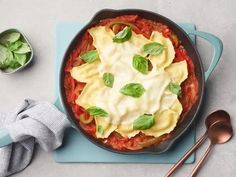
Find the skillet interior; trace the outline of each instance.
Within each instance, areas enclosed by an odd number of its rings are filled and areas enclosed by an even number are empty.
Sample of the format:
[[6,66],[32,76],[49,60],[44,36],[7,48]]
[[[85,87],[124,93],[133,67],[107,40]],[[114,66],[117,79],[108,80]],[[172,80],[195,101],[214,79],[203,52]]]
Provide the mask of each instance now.
[[[201,60],[199,55],[195,47],[186,33],[175,23],[165,17],[155,13],[147,11],[136,9],[114,10],[109,9],[105,9],[96,13],[90,22],[79,31],[71,42],[66,51],[61,65],[60,72],[60,95],[61,101],[64,107],[69,119],[76,129],[82,132],[85,137],[98,146],[110,151],[118,153],[127,154],[137,154],[146,153],[159,154],[164,152],[168,150],[173,144],[190,126],[196,117],[201,105],[203,97],[204,91],[204,79],[203,68]],[[176,127],[174,132],[172,136],[166,141],[160,144],[151,146],[140,150],[133,151],[129,150],[121,151],[115,150],[111,147],[104,144],[97,139],[89,135],[78,125],[76,123],[71,107],[67,103],[64,86],[64,79],[65,75],[64,70],[67,59],[71,52],[74,48],[77,42],[83,35],[86,30],[96,24],[102,19],[108,18],[112,18],[121,15],[139,15],[140,17],[160,22],[167,25],[178,37],[187,51],[188,55],[191,57],[195,67],[195,72],[199,87],[199,95],[198,99],[191,109],[187,114],[183,121]]]

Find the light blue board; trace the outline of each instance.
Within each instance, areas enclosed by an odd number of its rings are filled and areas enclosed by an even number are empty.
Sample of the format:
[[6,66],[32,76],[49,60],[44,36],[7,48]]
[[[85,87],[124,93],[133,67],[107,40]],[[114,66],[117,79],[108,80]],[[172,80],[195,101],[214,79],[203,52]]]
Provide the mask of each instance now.
[[[180,157],[184,155],[187,150],[194,144],[195,140],[195,129],[193,129],[189,132],[182,136],[178,143],[174,144],[172,148],[167,152],[160,155],[152,155],[148,154],[136,155],[125,155],[113,153],[105,150],[93,144],[81,135],[82,134],[77,132],[71,127],[65,134],[63,145],[58,149],[54,153],[54,160],[59,163],[67,163],[71,162],[84,163],[100,162],[101,163],[162,163],[176,163]],[[56,57],[55,61],[56,71],[56,99],[58,96],[59,90],[58,85],[60,64],[66,49],[72,39],[81,28],[83,24],[77,22],[73,23],[64,22],[66,23],[61,23],[56,26]],[[188,28],[195,29],[195,25],[191,24],[178,24],[183,28]],[[192,154],[186,162],[187,163],[193,163],[195,159],[195,154]],[[63,110],[59,100],[55,104],[59,109]],[[195,42],[195,38],[192,36],[189,37]]]

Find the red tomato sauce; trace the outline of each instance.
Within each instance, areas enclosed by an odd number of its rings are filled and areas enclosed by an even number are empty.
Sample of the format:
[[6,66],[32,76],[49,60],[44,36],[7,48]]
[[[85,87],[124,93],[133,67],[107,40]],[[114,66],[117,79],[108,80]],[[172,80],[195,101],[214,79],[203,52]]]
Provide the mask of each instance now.
[[[117,17],[102,20],[96,25],[98,26],[102,25],[112,29],[116,33],[123,29],[126,25],[130,26],[135,33],[144,35],[146,38],[150,38],[152,31],[157,31],[163,34],[164,37],[169,38],[172,42],[176,52],[174,62],[178,62],[184,60],[186,60],[188,67],[188,77],[181,85],[182,93],[179,99],[183,107],[183,110],[179,122],[181,122],[198,98],[198,83],[195,74],[194,65],[191,58],[189,56],[176,35],[169,28],[169,27],[161,23],[155,22],[150,20],[144,19],[136,15],[125,15]],[[81,93],[86,83],[82,83],[75,80],[70,76],[70,70],[75,66],[79,66],[85,62],[78,56],[94,49],[92,44],[93,40],[89,33],[86,31],[81,40],[79,40],[76,46],[71,53],[66,63],[65,70],[65,74],[64,85],[66,93],[67,102],[71,107],[73,111],[74,115],[79,126],[87,132],[90,136],[96,137],[96,125],[94,120],[87,124],[82,123],[81,116],[83,116],[85,120],[90,118],[90,116],[85,109],[75,103],[76,99]],[[130,138],[123,137],[114,131],[109,137],[100,140],[105,144],[117,150],[137,150],[149,146],[153,144],[158,144],[166,140],[171,136],[174,131],[170,133],[157,138],[140,133],[134,137]]]

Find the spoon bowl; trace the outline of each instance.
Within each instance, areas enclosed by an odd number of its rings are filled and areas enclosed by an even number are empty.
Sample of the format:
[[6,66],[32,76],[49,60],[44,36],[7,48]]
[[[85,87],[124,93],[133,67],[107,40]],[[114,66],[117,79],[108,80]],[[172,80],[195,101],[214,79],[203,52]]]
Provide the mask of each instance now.
[[230,116],[226,111],[222,110],[218,110],[212,113],[206,118],[205,123],[207,129],[211,126],[217,122],[223,122],[221,123],[226,124],[230,126],[231,125]]
[[225,143],[229,141],[233,135],[233,131],[232,127],[228,125],[221,122],[218,122],[216,123],[209,128],[208,132],[208,136],[211,141],[211,143],[216,144],[221,144]]

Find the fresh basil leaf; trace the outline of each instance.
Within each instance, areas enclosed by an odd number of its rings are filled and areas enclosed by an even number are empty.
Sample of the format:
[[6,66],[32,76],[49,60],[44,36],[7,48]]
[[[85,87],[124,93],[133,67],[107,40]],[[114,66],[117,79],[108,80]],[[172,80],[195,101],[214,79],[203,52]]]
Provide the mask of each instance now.
[[0,62],[0,69],[2,69],[2,70],[6,69],[6,67],[4,63]]
[[0,39],[0,44],[1,42],[4,46],[7,42],[12,43],[13,43],[17,41],[18,39],[19,41],[20,35],[21,37],[20,33],[16,32],[11,32],[4,34]]
[[81,57],[85,62],[90,63],[91,63],[98,59],[98,55],[97,50],[92,50],[82,55],[80,55],[80,59]]
[[103,79],[104,83],[107,87],[111,87],[112,89],[114,82],[114,75],[110,73],[104,73],[103,75]]
[[13,69],[19,68],[21,65],[15,60],[10,60],[9,67]]
[[132,34],[131,27],[125,27],[122,31],[118,32],[113,38],[113,42],[120,43],[122,43],[129,40],[131,38]]
[[145,114],[141,116],[136,119],[133,123],[133,129],[136,130],[145,130],[150,128],[155,124],[155,120],[153,115],[147,114]]
[[14,56],[12,52],[9,50],[7,51],[9,51],[8,58],[10,60],[14,60]]
[[10,68],[15,69],[21,66],[14,58],[10,59],[11,58],[7,58],[4,63],[6,67],[6,68]]
[[163,45],[157,42],[150,42],[152,43],[145,44],[143,47],[143,51],[148,54],[154,55],[158,55],[161,54],[166,47]]
[[5,46],[1,45],[0,46],[0,62],[3,63],[3,61],[9,57],[9,51]]
[[167,87],[169,91],[170,91],[175,94],[179,96],[181,95],[181,87],[177,84],[171,82]]
[[13,43],[10,43],[7,45],[9,49],[9,50],[14,51],[19,49],[23,44],[23,42],[19,41],[17,41]]
[[0,61],[0,69],[2,69],[3,70],[8,68],[8,64],[5,62],[9,59],[7,59],[3,61]]
[[144,87],[141,84],[137,83],[130,83],[128,84],[127,84],[120,89],[120,92],[125,95],[133,97],[137,97],[135,98],[142,96],[145,91]]
[[3,69],[5,69],[9,67],[15,68],[17,66],[14,64],[14,60],[12,52],[7,48],[2,45],[0,45],[0,64],[1,62],[0,66],[1,64],[0,68]]
[[22,45],[16,50],[14,50],[14,53],[20,54],[24,54],[30,52],[31,52],[31,50],[28,44],[26,43],[22,43]]
[[148,72],[148,60],[146,58],[139,55],[134,55],[132,64],[135,69],[140,72],[144,74],[147,74]]
[[26,63],[27,59],[27,55],[25,54],[19,54],[15,53],[14,56],[16,61],[22,66]]
[[94,106],[87,109],[87,110],[91,116],[96,116],[107,117],[108,115],[108,113],[104,110],[101,108]]
[[98,128],[98,132],[101,134],[104,134],[104,130],[102,126],[101,125],[97,125],[99,126],[96,128]]

